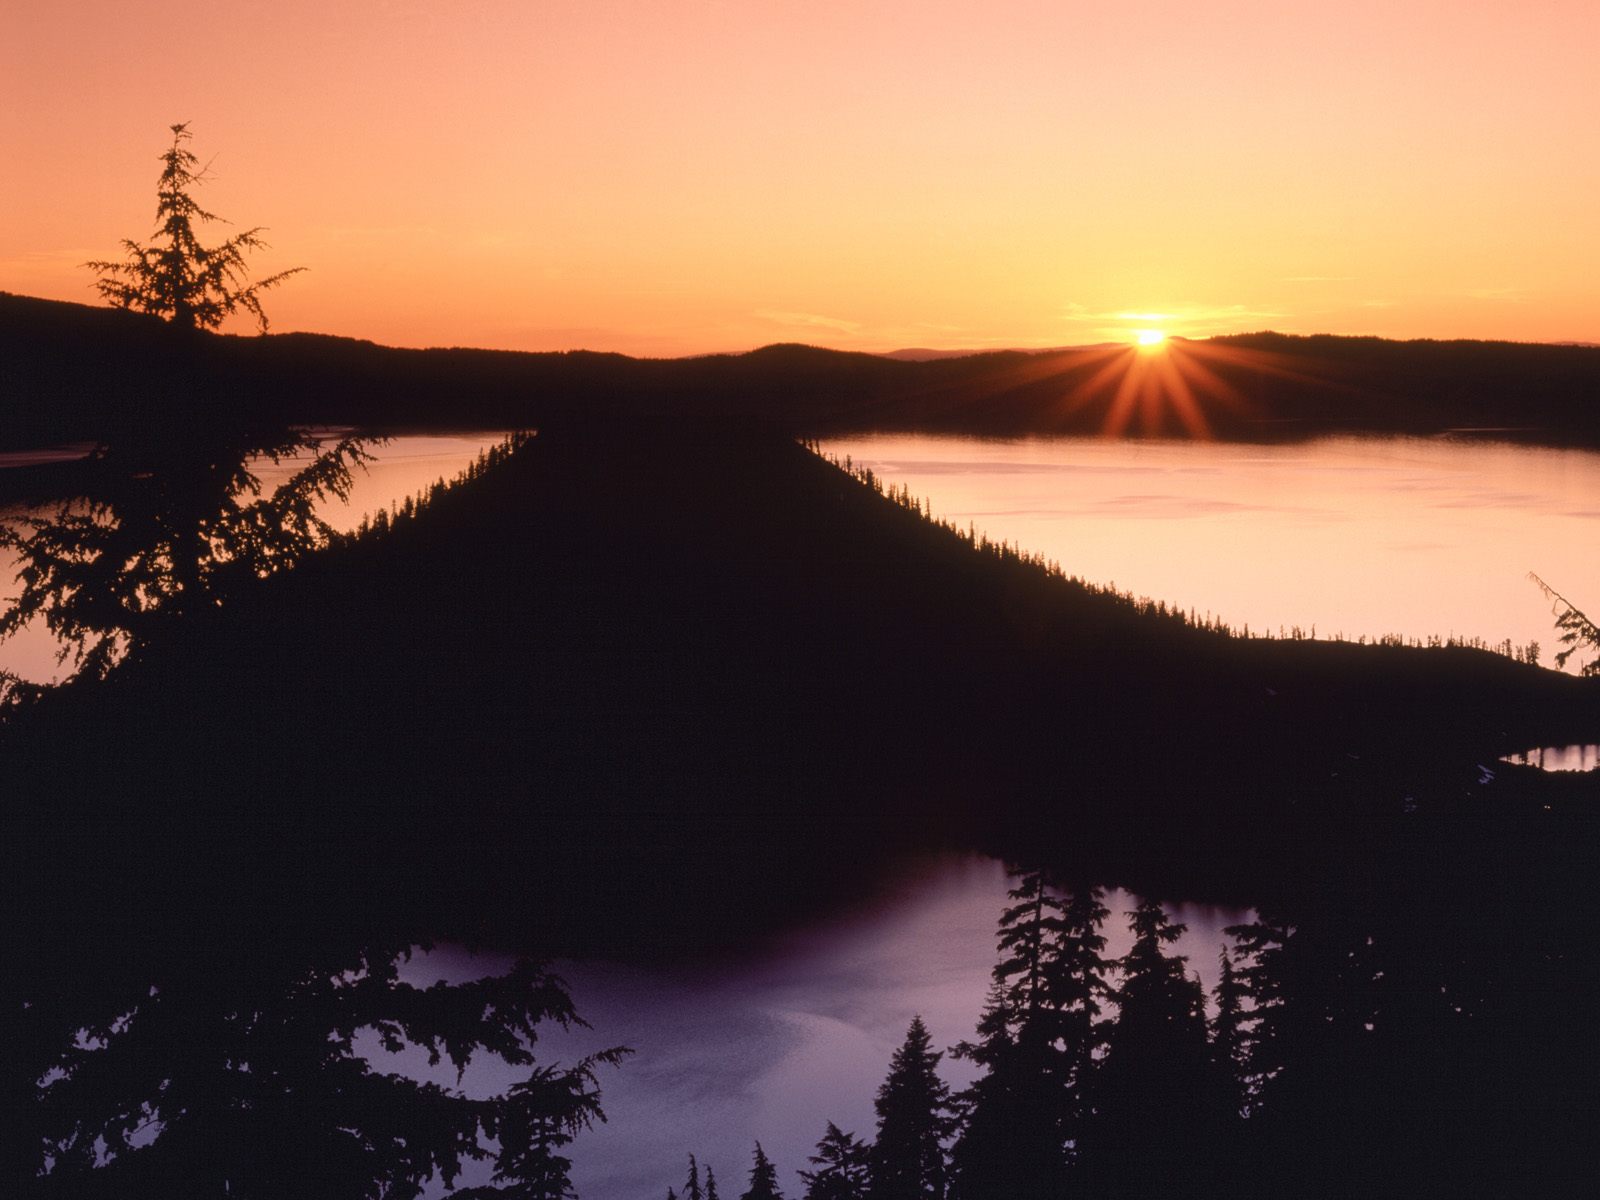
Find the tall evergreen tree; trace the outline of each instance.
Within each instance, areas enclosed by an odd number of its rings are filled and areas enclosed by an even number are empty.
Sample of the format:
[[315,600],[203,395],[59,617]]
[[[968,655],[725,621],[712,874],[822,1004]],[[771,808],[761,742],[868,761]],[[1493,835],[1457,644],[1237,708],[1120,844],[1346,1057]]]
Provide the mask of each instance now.
[[1073,1099],[1073,1109],[1069,1114],[1069,1134],[1073,1134],[1081,1120],[1084,1100],[1110,1027],[1104,1017],[1104,1004],[1112,990],[1107,978],[1111,965],[1105,958],[1106,939],[1102,931],[1109,914],[1101,888],[1085,885],[1076,888],[1064,908],[1058,968],[1052,978],[1053,998],[1059,1012],[1057,1018],[1067,1064],[1069,1094]]
[[872,1152],[872,1200],[943,1200],[946,1189],[946,1165],[944,1144],[951,1127],[949,1090],[935,1070],[943,1054],[932,1050],[927,1028],[919,1015],[910,1024],[904,1044],[892,1055],[890,1070],[876,1097],[877,1135]]
[[749,1186],[739,1200],[783,1200],[782,1194],[777,1182],[777,1177],[775,1168],[764,1152],[758,1141],[755,1146]]
[[1062,919],[1063,902],[1048,890],[1041,871],[1034,870],[1023,875],[1007,895],[1014,903],[1003,911],[999,924],[998,944],[1002,958],[993,971],[994,982],[1006,987],[1019,1026],[1041,1021],[1052,1006],[1050,993],[1064,927]]
[[1115,995],[1118,1011],[1093,1091],[1094,1110],[1085,1130],[1082,1163],[1090,1191],[1115,1200],[1174,1194],[1210,1185],[1226,1103],[1210,1053],[1202,986],[1185,972],[1185,959],[1165,950],[1182,935],[1184,925],[1171,923],[1159,904],[1148,899],[1128,916],[1135,942],[1119,964],[1121,980]]
[[[1374,960],[1375,949],[1358,919],[1343,912],[1320,912],[1291,923],[1279,915],[1264,913],[1252,924],[1230,927],[1253,1006],[1247,1077],[1252,1090],[1251,1142],[1256,1144],[1266,1193],[1287,1187],[1290,1174],[1316,1180],[1317,1188],[1300,1188],[1304,1195],[1333,1196],[1369,1191],[1375,1174],[1392,1175],[1402,1156],[1413,1155],[1420,1161],[1423,1136],[1415,1114],[1408,1115],[1408,1131],[1393,1134],[1414,1143],[1399,1155],[1366,1171],[1376,1146],[1392,1135],[1375,1127],[1356,1145],[1343,1145],[1326,1136],[1326,1128],[1357,1111],[1372,1112],[1378,1100],[1389,1102],[1395,1080],[1380,1088],[1374,1080],[1389,1075],[1372,1033],[1384,1014],[1379,995],[1383,975]],[[1402,989],[1402,1001],[1426,998],[1428,989]],[[1404,973],[1404,963],[1396,963],[1390,972]]]
[[122,244],[127,256],[123,261],[96,261],[84,264],[99,273],[96,289],[113,305],[159,316],[181,330],[214,330],[230,315],[241,310],[253,316],[263,334],[269,326],[260,301],[261,294],[304,268],[294,268],[251,282],[246,273],[245,254],[265,247],[261,227],[247,229],[211,247],[201,243],[197,225],[222,221],[197,203],[194,192],[205,182],[207,172],[187,144],[191,137],[186,123],[171,125],[172,144],[161,157],[163,168],[157,184],[156,237],[148,246],[126,238]]
[[701,1184],[698,1164],[694,1155],[689,1154],[689,1169],[685,1184],[684,1200],[705,1200],[705,1195]]
[[706,1179],[705,1200],[719,1200],[714,1171],[708,1163],[706,1170]]
[[979,1041],[960,1043],[952,1053],[980,1064],[985,1073],[958,1097],[961,1129],[951,1155],[951,1195],[962,1199],[1004,1195],[1019,1200],[1052,1197],[1059,1192],[1065,1172],[1065,1101],[1070,1065],[1064,1051],[1058,995],[1062,981],[1063,902],[1049,891],[1039,871],[1023,874],[998,922],[1000,959],[994,969],[992,987],[978,1026]]
[[1107,1032],[1102,1007],[1109,991],[1101,925],[1107,915],[1100,889],[1083,885],[1065,899],[1052,895],[1039,871],[1022,875],[1000,920],[1000,957],[975,1043],[961,1043],[954,1052],[978,1063],[986,1072],[960,1096],[961,1132],[952,1154],[952,1194],[958,1197],[1049,1197],[1060,1193],[1072,1161],[1085,1110],[1085,1097]]
[[1247,985],[1234,966],[1229,952],[1225,946],[1219,953],[1220,969],[1218,983],[1214,993],[1216,1012],[1211,1022],[1211,1038],[1214,1058],[1223,1084],[1227,1089],[1236,1111],[1243,1112],[1248,1101],[1247,1080],[1249,1031],[1243,1001],[1248,993]]
[[804,1200],[867,1200],[870,1186],[870,1170],[871,1148],[853,1135],[842,1132],[830,1121],[823,1137],[817,1144],[816,1153],[808,1158],[817,1170],[798,1172],[806,1185]]

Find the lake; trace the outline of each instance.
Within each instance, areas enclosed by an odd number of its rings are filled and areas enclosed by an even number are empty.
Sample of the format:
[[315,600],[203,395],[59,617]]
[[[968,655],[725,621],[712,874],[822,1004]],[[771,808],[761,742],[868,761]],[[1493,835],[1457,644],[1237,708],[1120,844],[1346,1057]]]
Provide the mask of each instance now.
[[1321,637],[1426,639],[1432,635],[1543,647],[1541,662],[1550,666],[1555,640],[1550,604],[1527,576],[1531,570],[1590,612],[1600,601],[1600,454],[1476,441],[1402,438],[1330,438],[1289,445],[1087,439],[984,440],[897,435],[831,440],[821,447],[927,499],[935,515],[1056,560],[1067,573],[1266,634],[1300,628]]
[[[1453,635],[1492,641],[1553,643],[1548,604],[1525,575],[1532,568],[1581,602],[1600,589],[1592,557],[1600,524],[1600,455],[1466,442],[1334,439],[1281,447],[1070,440],[985,441],[877,436],[829,442],[824,448],[928,499],[934,514],[1057,559],[1068,572],[1262,631],[1292,626],[1358,637]],[[1009,884],[1001,863],[978,855],[927,854],[883,864],[867,894],[729,946],[708,930],[700,943],[647,956],[594,957],[558,964],[592,1030],[543,1038],[541,1058],[568,1062],[604,1045],[629,1044],[637,1054],[601,1079],[609,1123],[581,1137],[571,1150],[578,1191],[589,1200],[658,1196],[681,1183],[688,1153],[717,1169],[725,1196],[743,1191],[752,1143],[760,1138],[791,1197],[800,1191],[794,1175],[829,1121],[870,1138],[874,1094],[913,1014],[924,1016],[937,1049],[972,1036],[995,959],[994,929]],[[331,521],[341,529],[467,465],[494,434],[393,438]],[[1244,910],[1178,906],[1173,916],[1190,927],[1177,948],[1210,987],[1225,926],[1248,918]],[[503,969],[510,959],[445,945],[411,958],[406,979],[464,981]],[[1127,950],[1127,892],[1111,892],[1108,957]],[[481,1060],[461,1084],[478,1095],[498,1091],[511,1077]],[[430,1073],[412,1057],[401,1056],[390,1065],[455,1086],[454,1072]],[[1544,752],[1552,760],[1593,764],[1593,747]],[[971,1079],[968,1064],[945,1062],[944,1076],[955,1087]],[[380,1063],[386,1056],[371,1039],[362,1049]],[[48,642],[31,651],[48,667]]]
[[[822,451],[866,467],[928,501],[935,515],[1056,560],[1067,573],[1267,634],[1298,628],[1321,637],[1426,639],[1433,635],[1542,647],[1541,662],[1549,666],[1556,643],[1550,605],[1527,575],[1534,571],[1581,606],[1600,593],[1600,453],[1455,439],[1330,438],[1289,445],[1067,438],[1003,440],[894,435],[827,440]],[[500,434],[400,435],[375,448],[376,461],[359,477],[351,500],[327,513],[336,528],[353,529],[363,517],[462,470]],[[54,677],[53,642],[38,629],[0,647],[0,667],[38,681]],[[267,465],[260,472],[269,486],[293,468]],[[11,457],[7,466],[46,460],[50,453]]]
[[[569,962],[557,964],[591,1030],[540,1038],[543,1053],[566,1062],[605,1046],[626,1044],[637,1053],[601,1079],[608,1122],[579,1137],[571,1149],[577,1191],[587,1200],[630,1200],[681,1185],[689,1152],[715,1170],[724,1197],[744,1191],[753,1143],[758,1139],[779,1169],[785,1195],[799,1195],[804,1187],[795,1176],[830,1121],[869,1140],[875,1127],[873,1099],[913,1015],[922,1014],[937,1050],[972,1037],[996,960],[995,927],[1012,881],[994,858],[950,854],[913,857],[886,865],[871,894],[845,910],[742,945],[734,952],[707,944],[659,962]],[[1247,911],[1181,904],[1168,910],[1189,928],[1175,946],[1210,990],[1215,985],[1225,926],[1251,919]],[[462,981],[509,968],[511,959],[446,946],[414,958],[404,972],[413,982]],[[1132,942],[1123,913],[1139,902],[1124,890],[1107,891],[1107,957],[1124,955]],[[481,1095],[512,1083],[514,1074],[481,1062],[464,1084]],[[453,1087],[454,1070],[425,1071],[413,1055],[388,1059],[398,1068]],[[956,1089],[973,1079],[971,1064],[946,1058],[940,1073]]]
[[[451,434],[408,434],[395,437],[371,448],[376,459],[358,472],[349,502],[335,502],[324,507],[323,515],[338,531],[354,531],[363,517],[424,491],[435,481],[456,476],[484,451],[504,438],[504,433],[475,432]],[[0,668],[34,682],[54,682],[61,672],[55,660],[57,643],[42,626],[34,625],[0,646]],[[88,445],[0,456],[0,470],[79,458],[89,450]],[[296,470],[296,459],[287,459],[280,463],[260,462],[255,469],[264,489],[276,488]],[[15,571],[8,557],[0,552],[0,598],[9,595]]]

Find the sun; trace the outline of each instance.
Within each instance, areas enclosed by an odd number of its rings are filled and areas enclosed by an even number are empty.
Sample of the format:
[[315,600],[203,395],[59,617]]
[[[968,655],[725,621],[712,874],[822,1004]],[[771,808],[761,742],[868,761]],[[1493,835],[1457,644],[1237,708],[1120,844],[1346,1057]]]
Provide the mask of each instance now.
[[1167,339],[1167,335],[1164,331],[1156,329],[1143,329],[1136,332],[1136,344],[1143,350],[1154,350],[1163,346]]

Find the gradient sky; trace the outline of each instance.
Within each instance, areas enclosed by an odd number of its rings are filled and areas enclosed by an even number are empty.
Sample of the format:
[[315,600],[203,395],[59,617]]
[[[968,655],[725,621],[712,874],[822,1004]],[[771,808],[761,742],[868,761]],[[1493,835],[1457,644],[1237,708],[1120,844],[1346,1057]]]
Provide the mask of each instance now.
[[268,301],[275,330],[310,329],[405,345],[467,344],[522,349],[598,348],[655,356],[730,350],[789,340],[858,349],[1065,345],[1125,337],[1143,325],[1191,335],[1247,330],[1600,341],[1600,70],[1600,5],[1591,0],[1396,0],[1077,3],[1070,0],[678,0],[316,0],[64,0],[7,6],[0,23],[0,290],[93,302],[84,259],[114,256],[120,236],[148,237],[166,126],[186,119],[214,173],[203,200],[233,221],[270,227],[258,271],[308,266]]

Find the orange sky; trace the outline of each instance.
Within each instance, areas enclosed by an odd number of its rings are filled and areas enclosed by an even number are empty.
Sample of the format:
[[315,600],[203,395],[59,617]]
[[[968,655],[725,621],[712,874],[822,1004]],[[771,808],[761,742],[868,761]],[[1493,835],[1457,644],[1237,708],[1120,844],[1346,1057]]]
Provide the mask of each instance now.
[[9,6],[0,25],[0,290],[92,302],[84,259],[113,256],[120,236],[147,237],[166,126],[187,119],[216,174],[203,199],[226,217],[271,228],[258,271],[309,266],[268,300],[275,330],[310,329],[408,345],[453,344],[674,355],[794,340],[851,348],[1076,344],[1124,336],[1144,324],[1193,335],[1249,329],[1600,341],[1600,70],[1600,5],[1591,0],[1399,0],[1074,3],[1069,0],[660,0],[229,0],[62,0]]

